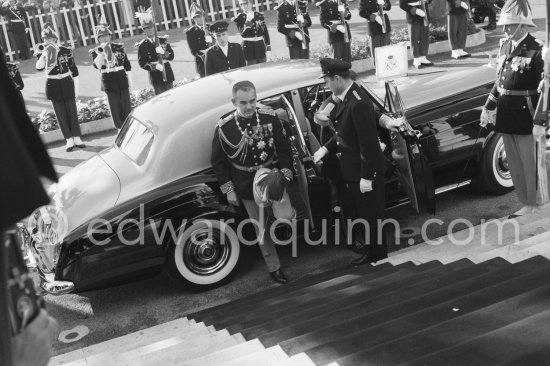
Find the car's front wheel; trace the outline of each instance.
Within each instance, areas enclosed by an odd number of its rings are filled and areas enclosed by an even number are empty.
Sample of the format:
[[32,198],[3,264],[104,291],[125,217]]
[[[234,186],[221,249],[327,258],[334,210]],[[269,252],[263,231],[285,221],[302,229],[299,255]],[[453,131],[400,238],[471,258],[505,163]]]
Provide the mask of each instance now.
[[491,139],[483,151],[480,164],[479,177],[479,182],[482,189],[493,194],[503,194],[510,191],[514,188],[504,147],[504,144],[502,135],[497,133]]
[[216,220],[200,220],[192,224],[178,237],[177,242],[168,248],[166,262],[168,272],[175,281],[198,289],[205,289],[218,286],[226,282],[235,268],[240,254],[240,246],[238,238],[234,230],[226,223]]

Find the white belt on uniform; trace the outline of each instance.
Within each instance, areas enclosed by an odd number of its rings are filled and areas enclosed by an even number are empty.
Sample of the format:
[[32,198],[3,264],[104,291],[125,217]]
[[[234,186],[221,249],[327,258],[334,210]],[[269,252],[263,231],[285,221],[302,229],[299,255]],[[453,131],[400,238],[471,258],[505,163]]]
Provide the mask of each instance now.
[[287,28],[294,29],[299,28],[297,24],[285,24],[285,28]]
[[254,37],[243,37],[243,41],[259,41],[264,40],[264,37],[262,36],[256,36]]
[[116,72],[124,69],[124,67],[122,66],[118,66],[114,67],[105,69],[100,69],[101,73],[105,73]]
[[66,73],[54,75],[47,75],[47,78],[50,79],[62,79],[71,75],[71,73],[70,72],[66,72]]
[[17,19],[12,19],[9,21],[14,22],[23,22],[23,20]]

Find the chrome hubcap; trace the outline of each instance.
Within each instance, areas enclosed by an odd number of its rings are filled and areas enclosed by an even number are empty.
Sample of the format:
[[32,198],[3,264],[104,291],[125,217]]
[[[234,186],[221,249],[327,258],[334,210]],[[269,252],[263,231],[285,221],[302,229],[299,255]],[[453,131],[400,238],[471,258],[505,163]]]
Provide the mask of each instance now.
[[511,179],[508,161],[502,140],[498,145],[494,156],[495,156],[494,162],[495,172],[503,179]]
[[223,234],[217,229],[212,229],[202,228],[194,231],[189,237],[186,243],[184,243],[183,260],[189,270],[200,275],[209,275],[223,268],[229,259],[231,252],[231,246],[229,242],[222,243],[221,239]]

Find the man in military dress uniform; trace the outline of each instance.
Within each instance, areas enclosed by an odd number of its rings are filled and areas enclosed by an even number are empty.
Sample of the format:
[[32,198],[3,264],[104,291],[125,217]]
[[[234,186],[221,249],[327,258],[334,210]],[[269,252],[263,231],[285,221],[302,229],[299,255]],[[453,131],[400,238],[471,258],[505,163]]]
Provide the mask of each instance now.
[[45,44],[44,50],[36,54],[38,58],[36,65],[37,71],[45,70],[46,78],[46,95],[47,99],[51,100],[61,131],[66,141],[66,151],[72,151],[75,146],[81,148],[86,146],[81,139],[81,132],[78,120],[76,104],[76,99],[78,96],[79,85],[78,80],[79,72],[70,48],[57,44],[58,37],[51,24],[45,23],[41,35]]
[[212,45],[212,37],[207,33],[208,29],[208,25],[204,23],[205,30],[201,25],[203,13],[201,9],[194,2],[191,6],[192,25],[186,31],[186,37],[191,54],[195,57],[195,65],[197,74],[201,77],[205,77],[205,64],[204,62],[206,50]]
[[[24,83],[21,76],[18,65],[19,64],[5,61],[6,63],[7,69],[14,86],[21,100],[24,105],[24,99],[21,91],[24,87]],[[1,53],[0,57],[6,60],[4,50],[0,45],[0,53]]]
[[[359,6],[359,15],[367,20],[371,47],[372,47],[372,56],[375,57],[375,48],[386,46],[391,44],[391,27],[387,11],[391,10],[391,4],[389,0],[361,0]],[[385,24],[385,28],[383,28],[384,22]]]
[[96,27],[96,37],[99,43],[98,47],[94,48],[89,51],[95,68],[100,70],[101,74],[101,90],[106,92],[112,118],[116,128],[120,129],[131,110],[130,92],[129,91],[132,85],[131,72],[131,65],[125,52],[123,44],[111,42],[111,32],[108,26],[101,24]]
[[[497,25],[503,25],[507,38],[502,44],[499,53],[499,65],[497,79],[489,95],[481,116],[481,126],[494,123],[496,132],[502,133],[511,175],[519,201],[523,204],[522,208],[511,216],[514,217],[534,212],[539,204],[545,204],[548,200],[547,184],[539,184],[546,176],[545,165],[541,164],[537,167],[537,156],[544,159],[545,135],[545,126],[533,125],[533,114],[539,98],[537,89],[540,82],[544,64],[541,52],[543,45],[528,32],[528,27],[534,27],[531,10],[526,0],[509,0],[503,8]],[[536,140],[540,150],[536,150]]]
[[342,25],[341,13],[344,13],[344,19],[347,20],[351,19],[351,13],[349,10],[349,6],[345,0],[324,0],[318,3],[321,9],[320,14],[320,22],[323,27],[327,29],[327,39],[333,50],[333,58],[338,59],[342,59],[351,63],[351,34],[348,23],[345,21]]
[[29,32],[29,20],[26,12],[24,8],[14,0],[10,0],[4,4],[0,9],[1,13],[8,22],[8,31],[12,34],[21,59],[25,60],[30,58],[30,49],[27,37],[27,33]]
[[[387,245],[384,235],[378,233],[379,229],[378,220],[383,219],[385,200],[384,188],[385,159],[379,143],[377,125],[378,119],[371,100],[367,94],[356,84],[350,78],[351,63],[344,61],[324,58],[320,60],[323,76],[328,87],[333,92],[333,99],[338,104],[333,115],[335,132],[336,137],[314,154],[314,160],[318,161],[329,154],[340,154],[340,173],[345,186],[344,198],[342,197],[345,219],[350,220],[363,220],[368,224],[368,228],[357,222],[353,227],[353,242],[361,236],[366,246],[365,253],[359,258],[351,262],[355,265],[379,261],[387,257]],[[364,232],[360,231],[365,228]]]
[[452,51],[451,58],[457,59],[471,56],[470,54],[464,51],[467,37],[467,25],[469,14],[469,9],[470,7],[469,0],[447,0],[447,9],[449,14],[448,19],[448,33]]
[[269,34],[267,27],[264,20],[264,14],[253,10],[250,0],[239,0],[239,4],[243,12],[234,18],[233,18],[243,39],[243,43],[242,46],[247,65],[249,65],[266,62],[269,57],[271,50]]
[[158,36],[158,47],[154,34],[154,21],[150,12],[136,14],[140,20],[145,36],[146,37],[134,45],[138,48],[138,63],[141,68],[149,72],[150,81],[154,89],[156,96],[173,87],[174,77],[173,71],[169,62],[174,59],[174,52],[168,41],[168,35],[162,36]]
[[[278,31],[286,36],[286,42],[289,49],[290,59],[309,59],[309,46],[310,40],[308,28],[312,25],[312,22],[307,7],[307,1],[297,0],[283,0],[283,3],[277,7],[278,15],[278,23],[277,27]],[[299,14],[296,13],[296,8],[295,1],[298,1]]]
[[411,40],[411,47],[413,51],[413,65],[416,69],[426,66],[431,66],[434,64],[427,59],[429,44],[429,19],[428,4],[430,4],[432,0],[399,0],[400,8],[406,12],[406,16],[409,27],[409,33]]
[[[256,171],[262,168],[270,168],[278,167],[289,183],[293,178],[293,161],[291,148],[289,142],[284,133],[283,126],[273,110],[260,109],[256,108],[256,88],[250,81],[240,81],[233,86],[233,96],[232,101],[236,108],[235,112],[219,121],[213,137],[211,162],[219,183],[221,192],[226,195],[229,203],[238,206],[241,199],[250,218],[259,222],[260,218],[260,208],[254,200],[253,193],[253,183]],[[262,228],[256,227],[257,231],[266,230],[262,240],[259,244],[270,275],[276,281],[282,283],[288,282],[280,268],[280,264],[274,242],[269,230],[270,222],[264,222]]]
[[228,42],[228,38],[227,29],[229,24],[224,21],[218,21],[210,27],[211,32],[213,32],[216,42],[216,44],[211,47],[206,51],[205,66],[206,76],[210,75],[228,70],[246,66],[246,63],[243,51],[241,45],[236,43]]

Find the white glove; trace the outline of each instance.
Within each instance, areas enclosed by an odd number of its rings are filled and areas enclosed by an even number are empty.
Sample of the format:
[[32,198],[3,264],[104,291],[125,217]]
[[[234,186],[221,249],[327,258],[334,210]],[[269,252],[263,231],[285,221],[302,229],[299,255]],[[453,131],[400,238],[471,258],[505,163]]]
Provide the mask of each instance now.
[[28,33],[29,33],[29,28],[25,28],[25,32]]
[[100,53],[101,54],[98,54],[94,60],[94,62],[95,66],[99,69],[101,69],[102,66],[104,61],[104,55]]
[[364,193],[369,192],[373,190],[372,185],[372,180],[367,180],[362,178],[360,181],[360,189],[361,193]]
[[133,80],[131,71],[126,71],[127,78],[128,80],[129,90],[132,91],[133,87]]
[[75,100],[78,99],[79,93],[79,77],[77,76],[78,77],[73,77],[74,87],[75,96]]
[[155,68],[157,70],[161,72],[165,69],[164,68],[162,64],[160,63],[156,63]]
[[469,8],[468,4],[467,4],[463,1],[461,1],[460,5],[463,9],[468,10]]
[[398,131],[398,128],[402,126],[404,122],[404,118],[403,117],[397,118],[392,118],[388,115],[382,114],[380,118],[380,125],[386,129],[392,131]]
[[375,17],[375,21],[381,25],[383,25],[383,21],[381,17],[379,17],[381,16],[377,14]]
[[481,127],[485,127],[489,124],[495,124],[496,112],[496,111],[497,110],[491,111],[484,107],[482,110],[480,121],[480,125]]
[[328,154],[328,150],[326,147],[322,146],[315,152],[313,158],[313,162],[316,164],[320,164],[322,163],[322,159]]
[[43,52],[40,57],[37,61],[36,64],[36,68],[40,70],[44,69],[46,65],[47,52]]
[[165,53],[163,48],[160,46],[159,46],[155,48],[155,50],[157,54],[161,54],[161,55]]
[[546,133],[546,128],[543,126],[538,125],[534,124],[533,127],[532,133],[534,138],[537,139],[538,139]]
[[271,51],[266,51],[266,61],[271,61]]
[[421,17],[425,17],[426,15],[426,14],[423,10],[419,9],[416,9],[416,10],[415,14]]
[[545,86],[545,79],[542,79],[539,84],[537,90],[540,94],[542,92]]
[[300,15],[297,15],[297,21],[301,23],[304,23],[304,18],[302,14],[298,14]]
[[294,37],[300,41],[302,41],[303,40],[303,36],[301,32],[300,31],[296,31],[294,35],[296,36]]
[[381,6],[383,6],[385,2],[384,0],[377,0],[377,4]]
[[246,15],[246,21],[251,22],[254,18],[254,12],[248,12]]
[[212,43],[213,39],[212,40],[212,36],[208,35],[205,36],[205,41],[208,43]]

